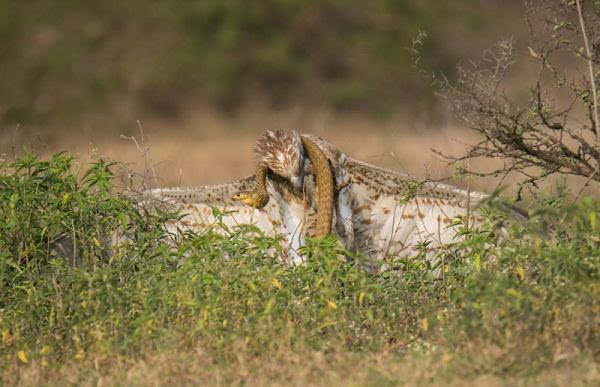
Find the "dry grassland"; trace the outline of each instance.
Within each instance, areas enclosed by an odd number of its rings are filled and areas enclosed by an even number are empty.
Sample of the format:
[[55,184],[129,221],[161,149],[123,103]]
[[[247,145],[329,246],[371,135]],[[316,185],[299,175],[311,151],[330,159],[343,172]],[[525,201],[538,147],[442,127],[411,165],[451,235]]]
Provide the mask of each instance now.
[[[447,179],[462,187],[491,192],[502,184],[502,195],[510,198],[516,189],[517,176],[510,176],[503,181],[493,178],[467,179],[456,174],[453,166],[434,153],[432,148],[451,155],[461,155],[468,143],[474,143],[478,139],[466,130],[451,124],[442,124],[434,128],[405,120],[401,117],[385,122],[376,122],[357,116],[334,116],[324,112],[309,112],[298,109],[277,113],[259,109],[247,111],[233,119],[202,111],[189,113],[185,120],[140,122],[147,151],[146,158],[131,140],[124,138],[134,136],[139,143],[142,139],[140,129],[134,125],[126,130],[126,135],[105,134],[102,130],[63,130],[54,135],[50,141],[32,136],[19,136],[19,130],[8,130],[0,139],[0,149],[5,154],[21,148],[23,144],[46,155],[59,151],[66,151],[78,154],[83,161],[103,157],[126,164],[131,171],[139,172],[150,166],[157,177],[147,180],[151,186],[193,186],[228,182],[252,173],[254,165],[252,147],[258,135],[265,129],[284,127],[322,136],[348,155],[366,162],[404,172],[416,177],[425,177],[433,179]],[[477,171],[489,170],[500,164],[498,160],[484,159],[470,162],[468,168]],[[570,190],[577,194],[583,185],[583,179],[568,179]],[[597,192],[588,187],[583,193],[588,195]],[[546,185],[551,191],[557,179]]]

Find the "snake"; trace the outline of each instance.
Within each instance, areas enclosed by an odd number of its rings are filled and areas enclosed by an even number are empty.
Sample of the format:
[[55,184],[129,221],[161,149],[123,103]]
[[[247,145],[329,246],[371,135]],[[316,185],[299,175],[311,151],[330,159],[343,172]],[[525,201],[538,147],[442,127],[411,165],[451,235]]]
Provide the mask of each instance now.
[[[317,191],[317,201],[318,207],[317,214],[316,237],[321,238],[331,234],[335,191],[333,174],[331,168],[330,162],[324,153],[315,142],[301,135],[302,145],[312,165],[315,176]],[[269,194],[267,190],[266,181],[269,169],[267,164],[262,163],[258,163],[255,173],[255,187],[253,191],[242,191],[232,196],[232,199],[239,201],[245,204],[258,209],[267,205],[269,201]]]

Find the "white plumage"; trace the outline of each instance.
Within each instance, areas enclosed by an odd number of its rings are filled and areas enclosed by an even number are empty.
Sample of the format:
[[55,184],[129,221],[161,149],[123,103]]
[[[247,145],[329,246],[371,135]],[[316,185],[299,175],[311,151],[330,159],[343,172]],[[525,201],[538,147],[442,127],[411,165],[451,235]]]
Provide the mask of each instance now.
[[[433,258],[437,249],[457,241],[458,231],[452,222],[459,216],[473,224],[482,221],[478,206],[490,196],[484,193],[468,191],[450,185],[433,182],[419,182],[403,174],[375,166],[350,158],[319,137],[306,135],[322,149],[331,163],[336,184],[339,190],[335,205],[333,229],[338,238],[348,248],[367,255],[375,261],[381,261],[390,256],[399,257],[415,256],[417,244],[428,242],[428,258]],[[266,208],[257,210],[231,200],[231,195],[239,191],[252,189],[253,176],[227,184],[180,190],[152,190],[151,195],[177,203],[185,214],[189,227],[200,227],[215,221],[210,206],[233,212],[223,220],[230,227],[243,223],[252,223],[268,234],[283,234],[289,249],[288,262],[295,264],[303,261],[297,251],[304,243],[304,237],[311,234],[311,225],[314,220],[317,209],[315,180],[309,161],[305,160],[298,134],[293,131],[268,131],[260,138],[256,149],[258,161],[264,162],[273,170],[278,171],[281,175],[270,175],[267,186],[271,199]],[[305,194],[300,197],[295,189],[299,180]],[[515,209],[513,213],[519,217],[524,216]]]

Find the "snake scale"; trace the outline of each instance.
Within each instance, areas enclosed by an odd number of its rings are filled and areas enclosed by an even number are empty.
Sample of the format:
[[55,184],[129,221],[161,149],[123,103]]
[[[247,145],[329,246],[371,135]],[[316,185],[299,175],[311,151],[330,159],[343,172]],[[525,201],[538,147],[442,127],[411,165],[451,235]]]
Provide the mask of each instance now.
[[[324,153],[317,144],[303,136],[301,138],[303,147],[308,157],[311,162],[316,181],[317,191],[317,201],[318,209],[317,214],[316,237],[322,237],[326,236],[331,233],[335,192],[333,175],[329,161]],[[269,194],[267,190],[266,181],[268,170],[268,165],[262,163],[257,166],[255,173],[255,181],[256,185],[254,190],[237,193],[232,198],[255,208],[262,208],[269,202]]]

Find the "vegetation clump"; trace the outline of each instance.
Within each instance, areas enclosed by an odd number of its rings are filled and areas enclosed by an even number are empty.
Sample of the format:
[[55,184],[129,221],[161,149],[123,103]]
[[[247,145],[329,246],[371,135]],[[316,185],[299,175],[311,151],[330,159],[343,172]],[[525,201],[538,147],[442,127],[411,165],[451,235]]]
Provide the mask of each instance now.
[[[333,239],[311,240],[305,252],[309,258],[307,264],[292,268],[278,262],[279,238],[264,235],[250,225],[224,231],[218,223],[200,232],[187,234],[174,244],[160,225],[179,216],[175,213],[152,211],[113,189],[112,163],[97,161],[78,179],[71,155],[59,154],[46,161],[30,155],[0,165],[0,378],[9,384],[69,379],[75,383],[106,381],[114,383],[179,380],[263,383],[349,381],[353,374],[363,382],[474,380],[482,375],[541,381],[546,373],[576,367],[579,381],[598,379],[597,362],[600,356],[600,276],[599,201],[587,197],[572,205],[561,195],[541,200],[529,221],[500,231],[495,225],[504,214],[490,208],[488,223],[479,229],[461,226],[463,240],[440,254],[444,275],[440,280],[420,253],[410,259],[390,260],[390,270],[376,275],[361,269],[361,256],[346,262]],[[81,260],[70,261],[51,249],[54,240],[66,234],[74,237]],[[109,235],[127,230],[127,241],[109,253],[102,241]],[[348,362],[362,366],[348,370]],[[401,365],[415,364],[409,371]]]

